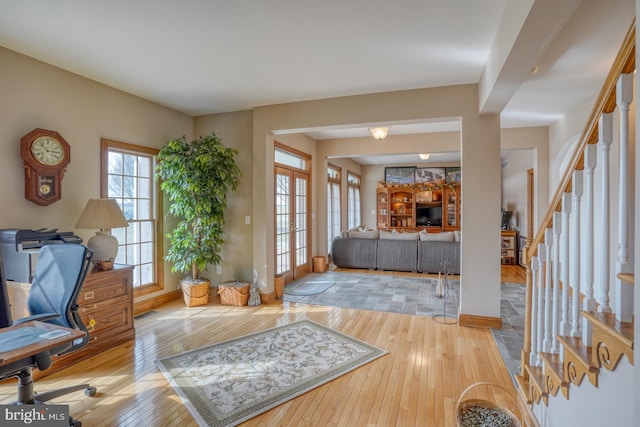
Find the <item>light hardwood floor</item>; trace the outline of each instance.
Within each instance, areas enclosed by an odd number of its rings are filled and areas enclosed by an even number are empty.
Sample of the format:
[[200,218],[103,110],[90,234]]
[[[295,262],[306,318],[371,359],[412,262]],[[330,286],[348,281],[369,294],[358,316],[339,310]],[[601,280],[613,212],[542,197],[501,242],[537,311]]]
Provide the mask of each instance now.
[[[52,402],[70,405],[71,415],[83,422],[84,426],[196,426],[195,421],[155,365],[156,359],[246,334],[303,319],[309,319],[389,351],[388,355],[254,418],[243,424],[247,426],[456,426],[456,402],[467,386],[478,382],[487,381],[504,387],[515,393],[511,379],[489,330],[440,324],[430,317],[283,303],[279,300],[275,303],[256,307],[236,307],[220,306],[217,296],[207,306],[186,308],[181,301],[175,301],[162,307],[154,314],[136,320],[136,339],[36,382],[36,390],[45,390],[88,381],[99,389],[96,397],[87,397],[80,391]],[[0,383],[0,402],[6,403],[15,398],[16,380]]]

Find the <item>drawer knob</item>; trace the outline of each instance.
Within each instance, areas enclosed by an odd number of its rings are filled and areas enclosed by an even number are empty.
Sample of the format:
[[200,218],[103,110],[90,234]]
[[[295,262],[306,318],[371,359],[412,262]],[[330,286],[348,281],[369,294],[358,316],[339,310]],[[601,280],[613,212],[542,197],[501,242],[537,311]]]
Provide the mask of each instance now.
[[93,299],[94,297],[94,292],[92,291],[90,292],[86,292],[84,298],[87,299]]

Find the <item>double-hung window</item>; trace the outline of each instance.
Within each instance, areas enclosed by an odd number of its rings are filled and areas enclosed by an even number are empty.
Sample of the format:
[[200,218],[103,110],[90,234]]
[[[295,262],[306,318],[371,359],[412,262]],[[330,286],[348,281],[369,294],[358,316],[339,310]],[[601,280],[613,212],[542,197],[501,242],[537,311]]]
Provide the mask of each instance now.
[[361,180],[360,176],[351,172],[347,172],[347,181],[348,203],[348,228],[351,229],[362,225],[361,206],[361,195],[360,184]]
[[162,289],[162,253],[161,224],[158,219],[162,210],[160,192],[154,176],[158,150],[151,148],[103,139],[101,143],[102,169],[101,178],[101,197],[116,199],[128,222],[128,228],[112,229],[112,234],[118,239],[119,245],[116,263],[134,266],[133,281],[135,296]]
[[341,196],[340,188],[341,182],[341,168],[333,165],[329,164],[327,168],[327,226],[328,248],[330,251],[332,240],[336,237],[340,235],[341,223],[341,206],[340,202]]

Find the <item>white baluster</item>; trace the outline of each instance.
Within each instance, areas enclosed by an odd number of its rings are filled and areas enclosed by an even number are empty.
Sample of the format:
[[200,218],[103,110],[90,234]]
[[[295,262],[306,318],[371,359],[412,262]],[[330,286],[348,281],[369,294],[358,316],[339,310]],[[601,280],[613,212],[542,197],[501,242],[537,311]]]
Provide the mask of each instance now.
[[602,312],[611,312],[609,292],[610,290],[610,194],[610,174],[609,161],[610,147],[613,140],[613,113],[603,113],[600,118],[598,127],[599,137],[599,143],[601,158],[600,166],[602,170],[601,175],[601,191],[602,199],[600,202],[600,210],[601,218],[598,220],[601,226],[597,228],[599,235],[599,241],[597,245],[598,253],[597,259],[599,263],[599,277],[597,283],[600,294],[599,300],[600,304],[599,309]]
[[553,231],[551,228],[547,228],[545,232],[545,243],[547,247],[545,262],[546,266],[545,271],[545,292],[544,323],[544,329],[543,352],[551,352],[552,330],[551,322],[552,318],[552,289],[554,285],[552,279],[552,261],[553,239]]
[[571,203],[572,194],[568,192],[564,192],[562,199],[562,244],[561,248],[562,250],[560,266],[560,273],[562,285],[562,297],[561,312],[562,314],[559,331],[560,335],[569,335],[570,330],[569,317],[569,269],[570,265],[569,254],[570,225]]
[[576,170],[573,172],[572,185],[572,203],[573,201],[571,220],[571,243],[570,254],[571,258],[570,265],[570,281],[573,289],[572,298],[572,318],[571,335],[575,337],[580,336],[581,328],[579,314],[579,301],[581,277],[580,273],[581,259],[580,233],[581,211],[581,200],[583,192],[583,174],[582,170]]
[[[593,297],[594,293],[593,285],[594,283],[594,177],[594,171],[596,164],[597,146],[593,144],[587,144],[585,148],[584,157],[585,191],[585,224],[586,230],[584,230],[585,241],[583,247],[585,254],[584,258],[585,272],[583,291],[584,291],[583,310],[588,311],[594,311],[596,307],[596,303]],[[590,322],[583,318],[582,337],[584,345],[590,346],[592,338],[591,335],[592,330]]]
[[[629,262],[629,223],[631,215],[629,200],[631,196],[629,182],[630,178],[629,167],[629,106],[633,99],[633,74],[624,74],[619,77],[617,88],[617,101],[620,110],[619,173],[618,240],[618,257],[616,265],[616,275],[621,272],[628,273],[633,271],[633,267]],[[615,312],[617,320],[623,322],[631,322],[633,313],[634,290],[632,285],[624,282],[616,277],[615,286]]]
[[544,290],[544,273],[546,254],[546,246],[543,242],[538,245],[538,271],[539,269],[538,277],[539,287],[538,285],[537,326],[536,365],[540,367],[541,363],[540,352],[543,351],[543,338],[544,332],[543,327],[544,315],[543,310],[544,302],[544,298],[543,294]]
[[532,278],[531,303],[531,348],[529,364],[532,365],[536,365],[538,355],[539,351],[537,335],[538,331],[537,324],[537,318],[538,314],[537,310],[538,302],[537,286],[539,266],[538,256],[532,257],[530,262]]
[[553,232],[552,273],[553,276],[552,281],[553,285],[552,292],[552,338],[551,353],[558,353],[558,343],[557,339],[559,320],[559,291],[560,281],[559,277],[560,255],[560,236],[562,229],[562,217],[560,212],[554,212],[552,233]]

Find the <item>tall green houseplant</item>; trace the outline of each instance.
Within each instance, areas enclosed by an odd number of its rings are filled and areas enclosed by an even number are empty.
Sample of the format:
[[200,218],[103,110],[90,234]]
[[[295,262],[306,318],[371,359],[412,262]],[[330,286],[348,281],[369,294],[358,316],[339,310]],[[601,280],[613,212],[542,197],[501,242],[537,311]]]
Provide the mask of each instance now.
[[159,152],[156,174],[161,180],[161,189],[168,195],[170,202],[169,213],[181,219],[174,230],[166,235],[170,242],[170,246],[166,260],[173,263],[172,272],[190,273],[194,282],[199,280],[207,264],[220,264],[225,220],[224,215],[227,204],[227,193],[236,190],[242,173],[234,160],[238,150],[226,147],[215,132],[193,141],[187,141],[185,137],[170,140]]

